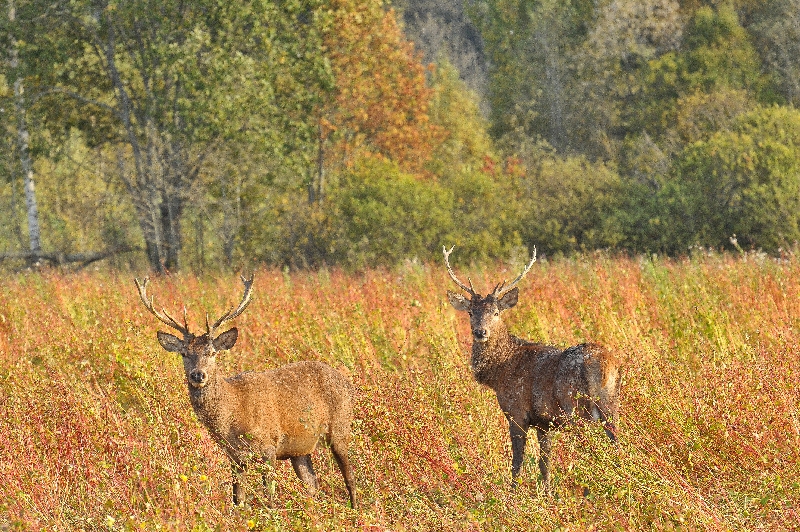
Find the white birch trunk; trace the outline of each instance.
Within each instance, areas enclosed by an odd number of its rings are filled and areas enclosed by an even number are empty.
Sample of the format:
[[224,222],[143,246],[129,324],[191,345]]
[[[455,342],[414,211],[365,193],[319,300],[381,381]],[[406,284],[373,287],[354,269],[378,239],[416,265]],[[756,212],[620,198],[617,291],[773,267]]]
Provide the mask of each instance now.
[[[18,71],[19,61],[17,40],[13,34],[11,38],[10,63],[11,71],[14,72],[15,78],[13,86],[15,111],[17,116],[17,142],[23,177],[29,235],[30,251],[35,254],[41,253],[39,218],[35,190],[33,167],[29,149],[29,134],[27,126],[23,84],[22,77]],[[9,21],[13,24],[16,18],[15,5],[13,0],[9,0]]]

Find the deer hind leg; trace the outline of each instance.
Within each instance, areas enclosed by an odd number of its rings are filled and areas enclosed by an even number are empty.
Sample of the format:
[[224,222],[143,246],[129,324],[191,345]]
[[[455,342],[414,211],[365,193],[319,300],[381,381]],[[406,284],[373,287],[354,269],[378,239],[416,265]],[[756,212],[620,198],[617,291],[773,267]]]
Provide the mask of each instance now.
[[604,422],[604,430],[612,443],[617,445],[618,441],[616,433],[617,431],[616,427],[613,423],[609,422]]
[[604,428],[608,436],[613,443],[617,444],[617,426],[619,418],[619,398],[621,383],[621,379],[617,377],[616,386],[606,394],[601,397],[601,412],[606,418],[604,421]]
[[551,436],[549,432],[537,427],[537,436],[540,449],[540,455],[538,463],[545,490],[549,494],[551,491],[550,466],[551,440]]
[[582,393],[576,395],[572,401],[565,401],[560,404],[567,420],[571,425],[575,425],[580,418],[590,421],[601,422],[606,434],[613,443],[617,442],[616,431],[617,433],[616,424],[617,414],[613,399],[609,400],[608,396],[601,391],[598,395],[594,396],[586,395]]
[[348,454],[347,445],[339,441],[333,440],[330,445],[331,451],[342,474],[348,493],[352,509],[357,509],[357,503],[356,484]]
[[290,460],[297,477],[306,484],[310,493],[315,494],[318,489],[318,483],[311,459],[311,454],[295,457],[291,457]]
[[[614,444],[617,440],[616,433],[615,416],[612,410],[608,407],[608,403],[602,399],[581,398],[578,403],[578,407],[573,410],[579,412],[581,417],[590,421],[601,422],[606,434]],[[570,415],[569,418],[572,424],[576,421],[575,416]],[[565,411],[569,415],[570,413],[565,407]]]
[[616,423],[618,416],[613,397],[610,400],[608,396],[602,389],[598,396],[590,397],[581,400],[587,415],[586,417],[592,421],[601,422],[605,432],[612,443],[617,443],[617,438],[616,434],[617,432]]
[[[616,420],[616,415],[609,409],[604,407],[601,401],[600,404],[595,403],[593,407],[593,417],[603,423],[603,427],[606,434],[612,443],[617,444],[617,430],[615,422]],[[611,415],[609,418],[609,412]]]

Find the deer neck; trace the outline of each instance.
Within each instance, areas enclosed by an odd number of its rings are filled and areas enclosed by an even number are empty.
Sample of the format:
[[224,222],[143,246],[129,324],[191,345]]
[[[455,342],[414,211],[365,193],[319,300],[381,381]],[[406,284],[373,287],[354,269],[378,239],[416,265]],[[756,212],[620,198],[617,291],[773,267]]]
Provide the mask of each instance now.
[[198,417],[210,430],[214,436],[222,436],[226,435],[231,419],[231,394],[230,386],[218,372],[214,372],[206,386],[197,389],[187,382],[191,404]]
[[480,383],[494,388],[496,383],[501,379],[506,365],[512,358],[516,351],[514,337],[509,333],[504,324],[500,324],[497,328],[493,330],[489,338],[486,342],[473,341],[472,349],[471,366],[475,379]]

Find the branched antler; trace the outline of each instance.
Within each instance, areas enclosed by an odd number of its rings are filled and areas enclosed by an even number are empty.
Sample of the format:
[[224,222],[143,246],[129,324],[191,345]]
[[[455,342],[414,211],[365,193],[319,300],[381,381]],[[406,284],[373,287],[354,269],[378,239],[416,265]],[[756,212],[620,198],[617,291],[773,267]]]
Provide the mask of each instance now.
[[457,278],[454,273],[450,265],[449,260],[449,256],[452,252],[455,246],[454,246],[448,251],[444,245],[443,250],[444,258],[448,273],[453,281],[462,289],[467,292],[473,297],[478,296],[472,285],[471,278],[468,277],[469,287],[468,287]]
[[162,322],[168,326],[182,333],[186,337],[190,336],[187,320],[186,312],[186,308],[183,309],[184,319],[184,325],[181,325],[162,308],[161,312],[156,311],[154,307],[154,296],[148,299],[146,293],[146,287],[149,281],[149,277],[145,277],[142,282],[135,278],[135,282],[141,299],[147,309]]
[[492,292],[493,296],[498,299],[511,290],[520,282],[529,271],[536,260],[536,248],[534,245],[533,251],[533,255],[531,260],[520,275],[509,285],[505,286],[506,280],[496,286]]
[[244,292],[241,300],[238,306],[234,310],[233,308],[224,314],[217,320],[213,324],[209,325],[209,321],[208,314],[206,314],[206,326],[209,337],[213,335],[214,331],[223,324],[239,316],[247,307],[251,301],[252,292],[252,288],[254,277],[253,275],[248,279],[242,274],[241,279],[244,285]]

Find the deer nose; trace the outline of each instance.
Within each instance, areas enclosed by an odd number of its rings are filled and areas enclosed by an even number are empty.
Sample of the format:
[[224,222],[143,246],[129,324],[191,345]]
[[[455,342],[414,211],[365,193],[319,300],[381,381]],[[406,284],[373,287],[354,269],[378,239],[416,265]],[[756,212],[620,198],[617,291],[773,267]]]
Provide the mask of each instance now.
[[473,330],[473,334],[476,340],[483,341],[487,340],[489,335],[489,333],[487,329],[483,328],[479,329],[475,329]]
[[191,384],[195,386],[201,387],[206,383],[207,379],[207,375],[205,371],[199,369],[195,369],[189,373],[189,379]]

